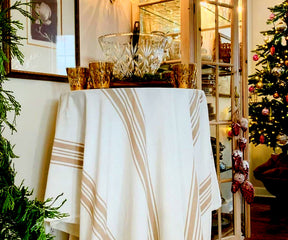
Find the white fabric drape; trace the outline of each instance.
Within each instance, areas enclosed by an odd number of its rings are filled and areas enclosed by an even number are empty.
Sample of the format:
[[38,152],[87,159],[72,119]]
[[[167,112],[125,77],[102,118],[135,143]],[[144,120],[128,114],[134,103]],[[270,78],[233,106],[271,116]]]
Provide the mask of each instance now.
[[220,207],[221,201],[210,141],[210,133],[206,98],[201,90],[153,88],[129,88],[123,89],[88,90],[71,92],[62,96],[59,105],[56,130],[47,184],[46,197],[54,197],[63,192],[67,202],[60,211],[69,213],[69,218],[51,222],[51,226],[77,236],[82,240],[104,239],[109,240],[194,240],[211,239],[211,211]]

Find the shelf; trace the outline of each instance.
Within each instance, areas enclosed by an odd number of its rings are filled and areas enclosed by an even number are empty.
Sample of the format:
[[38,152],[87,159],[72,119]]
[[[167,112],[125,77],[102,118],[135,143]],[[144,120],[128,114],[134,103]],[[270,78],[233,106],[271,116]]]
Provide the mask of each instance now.
[[118,80],[120,81],[112,81],[110,84],[110,88],[127,88],[144,87],[158,87],[169,88],[173,88],[174,86],[166,81],[143,81],[139,82],[131,81],[122,81]]

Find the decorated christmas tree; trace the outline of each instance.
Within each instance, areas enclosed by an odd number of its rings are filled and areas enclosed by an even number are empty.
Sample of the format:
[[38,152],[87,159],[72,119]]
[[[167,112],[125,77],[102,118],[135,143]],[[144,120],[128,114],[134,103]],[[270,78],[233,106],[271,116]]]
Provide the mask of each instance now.
[[249,85],[250,99],[249,104],[250,126],[250,141],[257,145],[260,144],[265,144],[269,147],[273,148],[286,145],[288,141],[288,54],[288,0],[285,0],[284,2],[268,9],[272,12],[271,13],[267,20],[267,24],[271,25],[271,30],[260,32],[263,36],[263,45],[258,45],[254,52],[253,60],[257,62],[255,74],[249,76]]

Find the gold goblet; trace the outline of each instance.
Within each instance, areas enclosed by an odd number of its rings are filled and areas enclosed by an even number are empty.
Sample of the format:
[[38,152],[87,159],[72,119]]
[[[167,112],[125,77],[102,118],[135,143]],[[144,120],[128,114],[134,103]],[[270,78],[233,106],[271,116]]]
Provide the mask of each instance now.
[[109,88],[111,79],[112,79],[113,73],[113,66],[114,64],[110,62],[91,62],[93,63],[89,63],[89,70],[91,79],[93,83],[93,87],[96,88]]
[[76,90],[81,90],[86,88],[86,83],[89,76],[89,69],[87,68],[81,67],[69,68],[66,68],[66,70],[70,87],[71,91]]
[[178,88],[195,88],[196,86],[196,78],[195,80],[196,74],[196,64],[177,64],[172,67],[177,85]]

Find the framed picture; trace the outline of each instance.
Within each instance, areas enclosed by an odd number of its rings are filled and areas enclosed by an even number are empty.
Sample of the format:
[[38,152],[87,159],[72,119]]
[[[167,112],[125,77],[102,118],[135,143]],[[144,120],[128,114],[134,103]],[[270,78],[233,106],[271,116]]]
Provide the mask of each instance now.
[[228,73],[223,73],[221,76],[221,69],[220,71],[220,75],[218,80],[219,82],[218,86],[219,92],[219,97],[231,97],[231,88],[232,74],[229,75],[229,71]]
[[[15,11],[11,10],[10,15],[12,19],[16,19],[23,23],[24,29],[17,32],[20,36],[26,38],[22,42],[23,46],[19,47],[24,55],[24,64],[21,65],[17,60],[10,57],[10,61],[6,68],[9,77],[28,79],[33,79],[57,81],[68,81],[66,71],[66,67],[71,67],[80,66],[79,20],[79,0],[33,0],[29,9],[34,17],[34,21],[24,17]],[[9,6],[18,0],[5,0]]]

